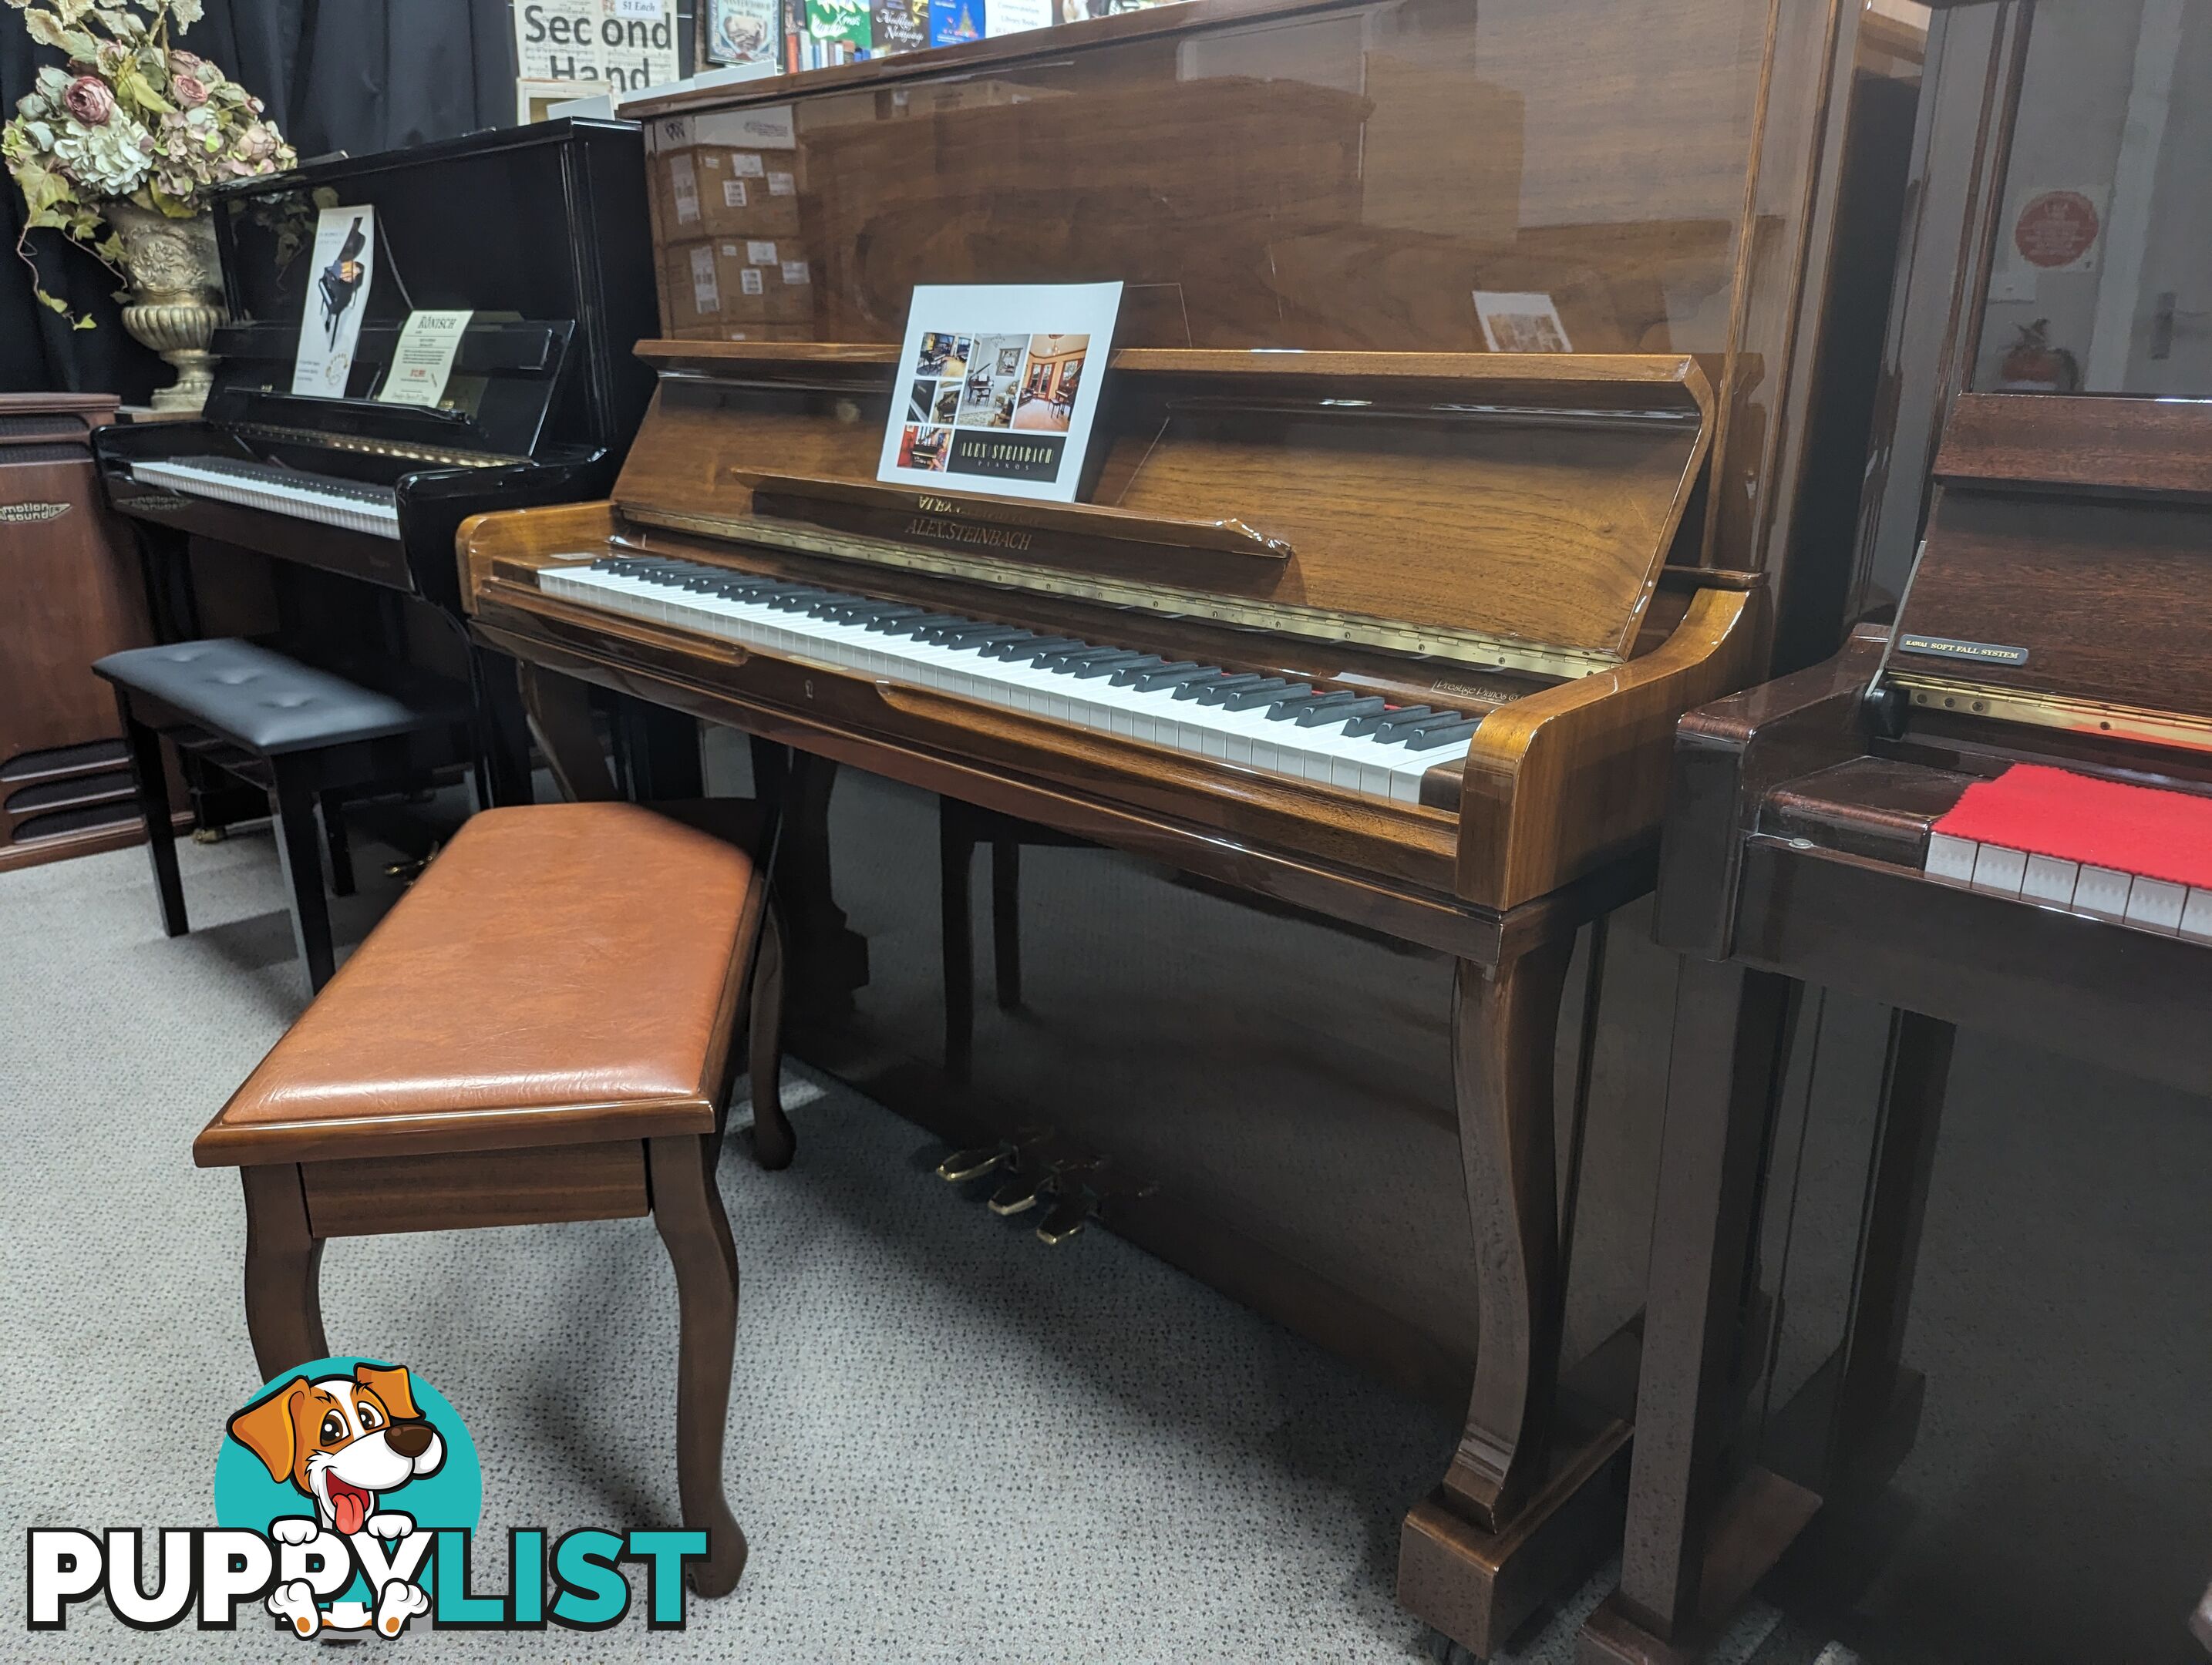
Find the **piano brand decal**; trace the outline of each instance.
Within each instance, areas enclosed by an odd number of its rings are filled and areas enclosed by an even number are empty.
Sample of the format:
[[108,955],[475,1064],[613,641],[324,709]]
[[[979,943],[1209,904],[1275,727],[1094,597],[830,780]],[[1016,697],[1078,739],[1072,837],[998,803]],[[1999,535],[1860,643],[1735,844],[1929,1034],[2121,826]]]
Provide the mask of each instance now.
[[2028,663],[2029,649],[2019,647],[1982,643],[1905,633],[1897,642],[1899,653],[1987,664],[2021,665]]
[[136,1631],[168,1630],[191,1619],[202,1632],[271,1623],[303,1641],[396,1640],[417,1619],[441,1630],[603,1630],[623,1619],[634,1599],[622,1562],[643,1565],[650,1629],[681,1629],[687,1620],[685,1564],[708,1558],[705,1531],[516,1528],[508,1532],[508,1588],[482,1594],[474,1540],[482,1513],[483,1474],[476,1444],[452,1402],[404,1365],[347,1356],[307,1361],[274,1377],[227,1420],[214,1468],[215,1527],[76,1528],[36,1525],[26,1534],[27,1629],[65,1631],[72,1607],[103,1599],[116,1618]]
[[20,504],[0,505],[0,524],[27,524],[48,522],[58,519],[70,512],[73,505],[64,502],[27,502]]
[[319,211],[311,269],[312,279],[305,302],[291,389],[294,395],[338,398],[346,395],[374,275],[376,254],[375,213],[373,206],[326,207]]
[[899,376],[908,382],[905,399],[895,401],[879,459],[878,479],[897,484],[947,483],[932,477],[969,476],[1002,495],[1057,501],[1075,501],[1121,294],[1121,283],[1093,285],[918,286],[910,311]]

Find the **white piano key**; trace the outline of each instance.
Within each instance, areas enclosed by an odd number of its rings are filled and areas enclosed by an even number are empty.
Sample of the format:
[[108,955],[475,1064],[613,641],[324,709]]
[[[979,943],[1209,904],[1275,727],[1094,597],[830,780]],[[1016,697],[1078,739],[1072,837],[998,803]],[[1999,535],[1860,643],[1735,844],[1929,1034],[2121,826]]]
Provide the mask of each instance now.
[[1931,832],[1923,870],[1929,877],[1953,884],[1969,886],[1972,881],[1976,858],[1980,847],[1976,842]]
[[2021,890],[2021,899],[2064,907],[2071,905],[2081,869],[2079,863],[2046,855],[2030,854],[2027,858],[2025,877]]
[[2072,904],[2075,910],[2117,922],[2124,921],[2133,876],[2123,872],[2085,864],[2081,866]]
[[2188,894],[2188,887],[2136,874],[2133,878],[2125,915],[2126,923],[2164,934],[2176,934],[2179,930]]
[[2016,897],[2021,895],[2027,860],[2025,851],[1985,843],[1981,845],[1975,857],[1971,881],[1972,888],[1980,892]]
[[2212,945],[2212,889],[2197,887],[2190,889],[2178,933],[2185,939]]
[[1470,743],[1464,739],[1421,752],[1345,734],[1338,723],[1301,729],[1294,720],[1272,719],[1262,708],[1239,712],[1174,698],[1174,690],[1113,687],[1110,677],[1085,678],[986,657],[980,643],[953,647],[811,617],[807,612],[646,579],[639,570],[585,566],[544,570],[538,580],[544,592],[798,659],[933,688],[1167,750],[1231,763],[1384,801],[1418,805],[1421,781],[1430,769],[1464,760]]

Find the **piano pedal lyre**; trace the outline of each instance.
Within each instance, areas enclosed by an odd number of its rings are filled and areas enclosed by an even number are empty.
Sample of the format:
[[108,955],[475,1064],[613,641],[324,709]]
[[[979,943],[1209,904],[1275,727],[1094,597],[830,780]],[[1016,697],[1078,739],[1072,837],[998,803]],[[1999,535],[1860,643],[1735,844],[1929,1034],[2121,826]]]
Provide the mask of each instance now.
[[1012,1144],[1001,1143],[996,1145],[975,1147],[953,1152],[940,1162],[935,1170],[939,1178],[950,1183],[963,1183],[1007,1165],[1017,1154]]

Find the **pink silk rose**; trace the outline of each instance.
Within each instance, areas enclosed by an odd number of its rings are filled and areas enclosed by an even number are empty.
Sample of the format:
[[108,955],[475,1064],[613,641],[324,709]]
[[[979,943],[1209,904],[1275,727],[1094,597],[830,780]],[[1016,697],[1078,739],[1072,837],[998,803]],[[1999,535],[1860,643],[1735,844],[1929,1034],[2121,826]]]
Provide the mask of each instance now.
[[205,61],[196,54],[182,50],[173,50],[169,56],[169,61],[173,73],[196,75]]
[[93,76],[81,76],[75,79],[63,93],[63,103],[70,114],[88,126],[106,125],[116,107],[112,93],[104,82]]
[[194,108],[204,104],[209,97],[209,90],[204,82],[192,75],[179,73],[173,76],[172,88],[179,104],[185,108]]

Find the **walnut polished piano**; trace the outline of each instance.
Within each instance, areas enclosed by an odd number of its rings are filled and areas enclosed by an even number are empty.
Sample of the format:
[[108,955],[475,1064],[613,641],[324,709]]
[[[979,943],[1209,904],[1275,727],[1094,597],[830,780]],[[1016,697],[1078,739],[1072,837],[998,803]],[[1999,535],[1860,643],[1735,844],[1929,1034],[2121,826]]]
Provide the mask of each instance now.
[[[1621,1587],[1590,1619],[1582,1658],[1653,1665],[1695,1658],[1820,1506],[1831,1485],[1876,1491],[1914,1441],[1920,1386],[1900,1352],[1956,1024],[2203,1093],[2212,1077],[2212,656],[2198,623],[2212,516],[2212,403],[2192,399],[1969,393],[1954,402],[1934,471],[1940,493],[1893,630],[1862,626],[1835,659],[1691,713],[1678,740],[1654,934],[1685,955],[1647,1314],[1636,1461]],[[1806,984],[1848,991],[1893,1009],[1876,1152],[1843,1347],[1778,1420],[1824,1428],[1814,1464],[1754,1461],[1736,1414],[1762,1371],[1737,1297],[1755,1290],[1761,1159],[1796,999]]]
[[[1567,1405],[1559,1378],[1564,1280],[1553,1116],[1554,1036],[1575,935],[1649,886],[1672,726],[1680,712],[1762,674],[1773,617],[1766,554],[1815,512],[1803,459],[1829,425],[1826,377],[1858,362],[1830,325],[1853,245],[1836,218],[1857,9],[1694,0],[1656,39],[1630,4],[1587,13],[1392,0],[1199,0],[972,46],[668,99],[640,112],[691,190],[656,192],[666,339],[641,345],[659,389],[610,502],[476,519],[459,535],[465,592],[477,641],[520,663],[534,722],[564,778],[604,776],[577,691],[587,683],[1105,845],[1453,959],[1456,1155],[1436,1217],[1468,1279],[1455,1301],[1347,1325],[1310,1252],[1226,1238],[1194,1209],[1159,1227],[1173,1192],[1104,1195],[1099,1217],[1314,1335],[1382,1334],[1468,1410],[1449,1475],[1407,1518],[1398,1589],[1407,1606],[1480,1652],[1610,1552],[1628,1407]],[[1097,280],[1128,284],[1081,502],[1048,506],[883,486],[873,480],[913,283]],[[693,278],[751,254],[745,240],[690,242],[715,172],[796,181],[797,198],[753,284]],[[1574,351],[1491,352],[1475,295],[1541,291]],[[799,317],[756,319],[745,299],[789,267],[811,290]]]

